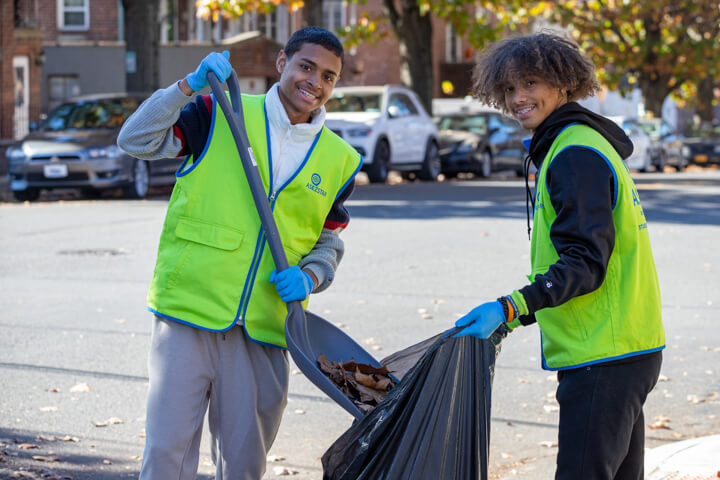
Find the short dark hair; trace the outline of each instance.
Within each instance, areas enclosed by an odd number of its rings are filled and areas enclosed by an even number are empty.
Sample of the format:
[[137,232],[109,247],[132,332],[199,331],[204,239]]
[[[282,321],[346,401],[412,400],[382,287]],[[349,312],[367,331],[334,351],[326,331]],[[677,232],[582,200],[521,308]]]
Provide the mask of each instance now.
[[283,50],[287,56],[289,58],[301,48],[304,44],[309,43],[316,44],[321,46],[332,52],[341,59],[341,63],[344,67],[344,49],[337,36],[330,31],[324,28],[315,26],[311,26],[296,30],[286,44]]
[[567,89],[568,100],[573,101],[591,96],[601,88],[596,77],[595,66],[580,50],[577,44],[569,38],[551,31],[544,31],[535,34],[505,39],[495,43],[482,52],[473,72],[473,92],[480,101],[499,109],[507,113],[504,94],[507,85],[521,77],[530,76],[539,77],[554,87]]

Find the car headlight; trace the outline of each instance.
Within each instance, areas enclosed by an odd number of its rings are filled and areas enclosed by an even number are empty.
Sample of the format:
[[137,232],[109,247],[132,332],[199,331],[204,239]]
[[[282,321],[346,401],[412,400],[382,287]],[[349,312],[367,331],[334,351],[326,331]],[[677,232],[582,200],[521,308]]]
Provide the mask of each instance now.
[[372,131],[372,129],[367,127],[363,127],[359,128],[356,128],[348,129],[346,134],[350,137],[366,137],[370,135]]
[[93,148],[88,150],[88,156],[91,158],[105,158],[112,159],[118,157],[120,151],[117,145],[110,145],[110,146],[98,148]]
[[464,141],[457,146],[456,152],[459,153],[467,153],[474,150],[475,148],[475,143],[470,141]]
[[10,163],[17,163],[24,162],[27,158],[22,148],[11,147],[6,150],[6,155]]

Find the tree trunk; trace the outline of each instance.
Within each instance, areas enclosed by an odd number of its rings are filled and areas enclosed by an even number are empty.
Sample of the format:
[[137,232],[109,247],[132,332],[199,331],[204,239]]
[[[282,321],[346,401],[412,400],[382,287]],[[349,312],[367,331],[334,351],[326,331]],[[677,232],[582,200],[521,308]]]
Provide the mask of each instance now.
[[433,74],[432,49],[432,27],[430,15],[421,15],[417,0],[399,0],[397,9],[393,0],[383,0],[384,10],[388,16],[398,40],[401,59],[401,81],[418,95],[427,112],[432,116],[432,103],[434,79]]
[[159,6],[159,0],[123,0],[126,51],[131,55],[135,55],[135,72],[126,72],[126,88],[128,92],[151,92],[159,88],[159,53],[160,27],[158,22]]
[[302,9],[302,27],[313,26],[323,26],[323,20],[322,11],[323,4],[322,0],[304,0],[304,5]]
[[697,113],[701,121],[713,122],[713,112],[714,84],[712,76],[706,76],[697,86],[697,98],[698,102],[697,109]]
[[652,112],[653,116],[657,118],[662,118],[662,106],[665,99],[670,93],[671,89],[667,87],[669,79],[665,76],[650,75],[649,73],[642,76],[639,80],[639,86],[642,92],[646,111]]

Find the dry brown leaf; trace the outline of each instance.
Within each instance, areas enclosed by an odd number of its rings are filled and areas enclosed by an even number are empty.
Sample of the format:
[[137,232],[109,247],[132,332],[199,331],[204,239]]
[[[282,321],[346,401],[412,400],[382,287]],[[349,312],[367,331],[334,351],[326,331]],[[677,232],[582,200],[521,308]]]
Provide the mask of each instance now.
[[39,461],[46,462],[58,462],[60,461],[59,457],[55,456],[48,456],[34,455],[36,456],[32,456],[32,459]]
[[552,448],[557,447],[558,445],[558,443],[553,441],[542,441],[538,443],[541,447]]
[[285,460],[285,457],[280,456],[276,455],[268,455],[265,459],[269,462],[277,462]]
[[26,450],[35,449],[39,448],[39,446],[35,444],[27,443],[22,443],[18,445],[18,448],[22,450]]
[[86,383],[78,383],[69,389],[70,392],[77,393],[81,393],[88,392],[91,390],[90,386]]

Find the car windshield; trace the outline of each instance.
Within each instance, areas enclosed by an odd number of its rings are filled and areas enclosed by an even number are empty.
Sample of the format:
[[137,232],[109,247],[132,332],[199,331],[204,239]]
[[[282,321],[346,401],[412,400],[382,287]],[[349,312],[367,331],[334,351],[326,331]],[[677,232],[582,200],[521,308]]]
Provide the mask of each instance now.
[[119,128],[127,117],[135,111],[139,105],[139,100],[131,98],[120,98],[94,101],[80,101],[72,103],[66,103],[53,110],[43,122],[39,125],[38,130],[45,131],[55,131],[77,129],[110,129]]
[[474,116],[448,116],[440,117],[436,122],[439,130],[455,130],[468,131],[473,133],[482,134],[487,133],[487,117],[480,115]]
[[339,113],[361,112],[374,113],[380,112],[381,108],[381,95],[376,93],[340,93],[336,92],[328,101],[325,106],[328,112]]
[[638,122],[641,129],[648,135],[652,137],[660,137],[660,129],[661,125],[657,122]]
[[709,123],[701,123],[699,126],[692,129],[690,135],[692,137],[709,138],[716,137],[720,137],[720,125],[713,125]]

